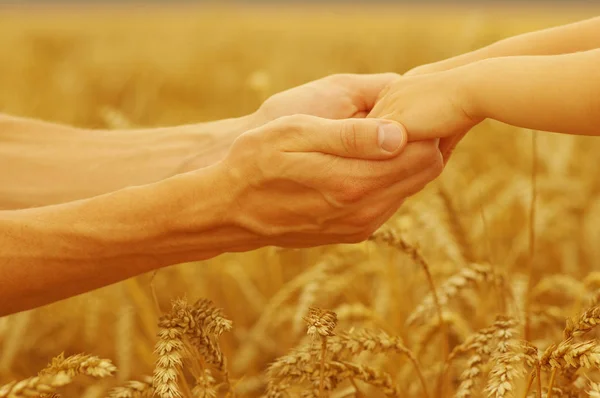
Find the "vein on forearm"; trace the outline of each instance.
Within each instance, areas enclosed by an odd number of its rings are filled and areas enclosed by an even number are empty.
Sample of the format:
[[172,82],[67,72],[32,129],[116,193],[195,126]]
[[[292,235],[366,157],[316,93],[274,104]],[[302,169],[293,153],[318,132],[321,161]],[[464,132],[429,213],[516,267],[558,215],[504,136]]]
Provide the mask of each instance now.
[[74,202],[31,209],[0,211],[0,315],[31,308],[101,287],[154,269],[181,262],[202,260],[230,251],[252,248],[255,243],[250,235],[226,221],[229,208],[231,188],[218,183],[223,178],[217,168],[210,167],[196,172],[179,175],[151,185],[127,188],[113,193]]
[[42,206],[90,197],[117,190],[126,187],[156,182],[179,173],[206,166],[220,160],[233,140],[245,130],[245,124],[239,119],[184,126],[136,130],[111,131],[105,130],[84,130],[62,125],[0,115],[0,156],[3,166],[0,170],[0,209],[9,209]]

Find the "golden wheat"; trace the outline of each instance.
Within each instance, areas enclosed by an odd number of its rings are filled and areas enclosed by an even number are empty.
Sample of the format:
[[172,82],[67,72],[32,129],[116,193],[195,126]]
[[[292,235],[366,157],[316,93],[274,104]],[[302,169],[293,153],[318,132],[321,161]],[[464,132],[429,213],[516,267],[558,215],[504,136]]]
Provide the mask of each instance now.
[[[32,311],[0,319],[0,397],[200,397],[408,397],[567,397],[600,396],[597,329],[600,294],[600,231],[600,182],[595,173],[600,142],[588,137],[562,137],[513,128],[486,120],[462,141],[439,180],[403,204],[397,213],[368,243],[297,250],[267,248],[244,254],[229,254],[198,264],[183,264]],[[0,111],[94,128],[115,129],[192,123],[252,113],[268,95],[331,73],[398,71],[470,50],[517,33],[597,15],[597,8],[530,9],[520,5],[516,8],[463,9],[419,7],[356,9],[342,5],[338,13],[316,7],[268,10],[255,8],[149,8],[140,13],[124,8],[93,9],[0,10]],[[112,358],[119,369],[115,377],[78,377],[82,375],[110,376],[115,372],[112,363],[99,358]],[[58,357],[36,376],[51,358],[61,353],[92,353]],[[316,339],[304,334],[305,317]],[[173,297],[206,297],[194,303]],[[311,312],[311,307],[326,308],[332,312]]]

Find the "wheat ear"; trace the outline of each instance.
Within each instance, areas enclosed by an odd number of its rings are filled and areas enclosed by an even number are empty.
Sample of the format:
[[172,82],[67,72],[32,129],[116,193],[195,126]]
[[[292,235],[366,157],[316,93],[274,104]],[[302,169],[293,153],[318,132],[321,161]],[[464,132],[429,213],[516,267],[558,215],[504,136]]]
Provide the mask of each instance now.
[[139,381],[135,380],[129,381],[122,386],[113,388],[108,394],[108,398],[151,398],[154,394],[154,390],[152,385],[153,381],[151,376],[145,376]]
[[430,267],[418,249],[408,243],[399,236],[389,229],[384,231],[378,231],[368,239],[374,242],[382,243],[406,253],[408,255],[418,264],[425,273],[436,308],[443,342],[442,347],[442,358],[447,359],[449,353],[448,340],[448,334],[447,327],[444,321],[442,309],[435,285],[431,274]]

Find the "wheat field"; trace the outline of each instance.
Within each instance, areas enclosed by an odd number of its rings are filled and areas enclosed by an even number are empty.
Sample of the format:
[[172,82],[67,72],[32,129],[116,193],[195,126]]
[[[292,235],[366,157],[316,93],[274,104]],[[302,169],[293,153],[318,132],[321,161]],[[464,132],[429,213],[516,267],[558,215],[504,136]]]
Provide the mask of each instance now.
[[[0,318],[0,397],[217,397],[518,397],[600,397],[600,341],[594,327],[600,320],[600,179],[597,174],[600,139],[566,136],[522,130],[487,120],[464,139],[441,177],[412,199],[366,243],[299,250],[268,248],[249,253],[221,256],[209,261],[174,266],[39,309]],[[270,94],[336,72],[402,72],[414,66],[468,51],[511,35],[597,15],[600,8],[543,6],[486,8],[437,6],[421,7],[242,7],[0,8],[0,112],[91,127],[120,128],[188,123],[237,116],[252,112]]]

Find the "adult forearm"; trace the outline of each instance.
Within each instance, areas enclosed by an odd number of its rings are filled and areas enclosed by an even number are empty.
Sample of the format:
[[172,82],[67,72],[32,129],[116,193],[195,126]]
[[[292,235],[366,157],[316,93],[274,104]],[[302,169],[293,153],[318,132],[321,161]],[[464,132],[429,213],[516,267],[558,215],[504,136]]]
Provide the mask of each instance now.
[[129,188],[89,199],[39,208],[0,212],[0,315],[28,309],[110,284],[144,272],[180,262],[210,258],[226,251],[234,251],[252,247],[249,234],[232,226],[227,217],[231,200],[228,194],[232,188],[223,186],[222,179],[213,166],[196,172],[179,175],[151,185]]
[[600,48],[600,17],[570,24],[528,33],[504,39],[485,47],[438,62],[418,67],[408,72],[408,74],[430,73],[450,69],[489,58],[509,56],[532,55],[553,55],[570,53]]
[[222,158],[235,138],[253,126],[253,116],[201,124],[163,128],[115,131],[80,129],[68,126],[0,115],[0,157],[2,164],[0,171],[0,209],[15,209],[61,203],[111,192],[125,187],[156,182],[179,173],[206,166]]
[[[520,127],[555,132],[588,135],[600,135],[600,49],[580,53],[552,56],[540,56],[506,57],[486,60],[457,69],[457,78],[462,79],[467,113],[476,118],[489,118]],[[573,97],[577,100],[567,100]]]

